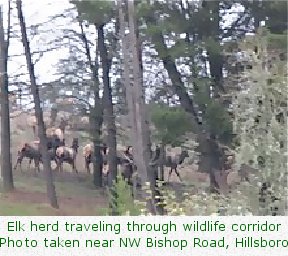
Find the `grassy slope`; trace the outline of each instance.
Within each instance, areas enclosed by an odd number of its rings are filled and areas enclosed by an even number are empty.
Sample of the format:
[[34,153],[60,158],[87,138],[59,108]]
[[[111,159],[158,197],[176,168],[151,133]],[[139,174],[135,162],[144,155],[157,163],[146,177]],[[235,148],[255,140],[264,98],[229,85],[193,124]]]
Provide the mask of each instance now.
[[27,175],[16,174],[14,178],[16,191],[12,193],[4,194],[0,184],[0,215],[27,215],[31,216],[40,215],[98,215],[102,215],[106,213],[107,205],[107,197],[105,191],[93,189],[89,181],[84,179],[80,181],[75,179],[69,182],[61,181],[56,179],[55,183],[60,209],[58,210],[51,208],[47,202],[46,191],[46,184],[43,177],[34,177]]

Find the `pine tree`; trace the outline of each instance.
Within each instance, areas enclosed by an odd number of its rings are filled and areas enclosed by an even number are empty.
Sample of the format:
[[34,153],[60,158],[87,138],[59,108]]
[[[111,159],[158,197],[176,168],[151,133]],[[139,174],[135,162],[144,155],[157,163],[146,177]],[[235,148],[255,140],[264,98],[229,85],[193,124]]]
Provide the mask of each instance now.
[[243,42],[242,48],[250,57],[251,65],[249,70],[244,71],[243,75],[246,79],[242,79],[241,90],[235,95],[234,106],[235,116],[234,131],[238,136],[240,145],[237,149],[236,164],[238,168],[244,164],[259,170],[256,175],[250,175],[250,184],[243,185],[239,187],[240,191],[244,194],[246,199],[253,214],[260,215],[283,215],[285,212],[287,189],[287,97],[288,93],[286,84],[287,68],[287,64],[280,60],[278,56],[270,55],[268,49],[268,44],[269,32],[262,27],[255,36],[247,39]]

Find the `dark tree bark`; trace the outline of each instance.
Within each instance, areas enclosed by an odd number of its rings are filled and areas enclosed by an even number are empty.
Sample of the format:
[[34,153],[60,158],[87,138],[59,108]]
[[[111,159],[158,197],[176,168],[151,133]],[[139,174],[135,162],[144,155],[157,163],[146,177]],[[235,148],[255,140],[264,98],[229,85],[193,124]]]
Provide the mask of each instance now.
[[166,160],[166,147],[164,143],[161,143],[160,152],[160,163],[159,168],[160,168],[159,172],[160,170],[159,180],[162,182],[164,182],[164,167]]
[[104,90],[103,95],[104,121],[107,125],[108,130],[108,134],[107,145],[109,149],[108,156],[109,172],[108,181],[108,185],[112,187],[113,181],[117,176],[117,154],[116,150],[117,146],[116,137],[116,129],[114,113],[113,108],[112,96],[112,92],[110,84],[109,73],[109,69],[110,65],[108,55],[107,49],[105,45],[104,30],[104,24],[97,27],[97,23],[96,25],[98,33],[98,44],[99,52],[101,59],[102,66],[103,72],[103,84]]
[[7,40],[5,41],[4,29],[3,24],[3,11],[0,5],[0,53],[0,74],[1,78],[0,83],[1,95],[0,99],[1,99],[1,156],[1,174],[3,178],[3,185],[5,191],[10,191],[14,189],[13,176],[12,170],[11,151],[10,123],[9,98],[9,92],[8,88],[9,84],[8,77],[8,52],[10,36],[10,15],[11,13],[10,0],[9,0],[8,5],[8,21]]
[[51,205],[54,208],[59,208],[57,200],[56,192],[53,180],[53,176],[49,157],[47,149],[47,140],[46,131],[43,118],[43,112],[41,108],[40,100],[39,91],[36,81],[34,69],[34,65],[32,62],[31,52],[29,43],[26,31],[26,26],[22,10],[22,0],[17,0],[17,6],[18,16],[20,24],[21,30],[22,41],[25,52],[26,62],[28,68],[31,85],[31,91],[34,99],[35,109],[35,115],[37,120],[38,126],[38,130],[40,141],[40,151],[42,155],[43,167],[46,175],[47,189],[47,195]]
[[92,79],[93,83],[90,89],[93,91],[95,103],[93,107],[90,107],[90,116],[89,120],[90,124],[90,134],[94,147],[94,155],[92,159],[93,167],[93,182],[96,187],[101,187],[103,183],[102,180],[102,174],[103,164],[101,150],[101,142],[102,144],[101,135],[101,129],[103,122],[103,105],[100,98],[99,93],[99,85],[98,72],[97,74],[98,68],[98,59],[97,48],[96,51],[96,56],[94,66],[92,61],[91,54],[87,38],[84,31],[82,22],[80,20],[79,23],[81,30],[82,38],[85,48],[86,57],[87,57],[92,74]]
[[[189,114],[191,122],[193,123],[193,132],[199,135],[197,139],[201,147],[205,152],[207,147],[208,149],[213,147],[209,139],[203,139],[203,136],[208,138],[208,134],[203,134],[203,129],[199,121],[198,114],[195,108],[194,102],[192,98],[188,94],[184,84],[181,79],[181,74],[177,70],[176,65],[169,55],[169,50],[165,44],[164,39],[162,34],[154,34],[152,37],[152,41],[155,45],[155,47],[158,52],[162,52],[163,56],[162,59],[164,66],[167,71],[172,82],[172,88],[174,93],[179,97],[180,103],[183,109]],[[210,152],[200,156],[200,166],[204,167],[203,171],[210,173],[211,189],[214,190],[218,185],[216,179],[215,180],[214,170],[218,170],[218,166],[214,160],[215,158],[214,153],[209,151]],[[219,74],[219,64],[215,65],[218,66],[217,71],[214,75]],[[159,47],[161,44],[161,50]]]
[[221,47],[220,42],[220,33],[221,35],[220,22],[221,19],[220,14],[220,2],[218,1],[212,1],[208,2],[207,0],[207,12],[213,11],[212,12],[212,16],[214,13],[214,18],[213,20],[209,20],[210,26],[210,27],[214,29],[212,30],[215,34],[213,35],[213,39],[217,45],[216,47],[217,49],[216,51],[212,49],[212,50],[208,49],[208,57],[210,68],[210,73],[212,78],[214,82],[215,95],[218,97],[220,92],[224,92],[225,90],[223,84],[223,71],[224,59],[221,51],[217,51],[222,48]]
[[[103,114],[102,106],[99,105],[101,104],[95,104],[95,106],[90,109],[90,133],[92,137],[92,141],[94,146],[94,154],[92,159],[93,167],[93,184],[97,187],[102,187],[103,183],[102,171],[103,169],[103,159],[101,149],[102,140],[101,139],[101,129],[103,121]],[[98,93],[94,91],[94,96]]]
[[[133,144],[135,150],[137,170],[140,178],[142,187],[145,187],[146,182],[150,183],[151,195],[143,195],[151,197],[146,199],[146,206],[148,211],[153,214],[156,214],[155,201],[155,186],[156,182],[155,178],[156,174],[156,170],[150,165],[151,155],[151,148],[150,137],[149,122],[147,116],[144,92],[143,89],[143,78],[141,53],[139,54],[140,47],[137,26],[138,28],[134,6],[134,1],[125,1],[128,8],[128,21],[130,33],[130,39],[132,60],[133,82],[125,86],[130,87],[129,91],[131,91],[132,101],[135,107],[135,112],[131,112],[134,116],[130,119],[133,120],[132,126],[135,131],[136,139]],[[124,56],[124,58],[131,58],[131,56]]]

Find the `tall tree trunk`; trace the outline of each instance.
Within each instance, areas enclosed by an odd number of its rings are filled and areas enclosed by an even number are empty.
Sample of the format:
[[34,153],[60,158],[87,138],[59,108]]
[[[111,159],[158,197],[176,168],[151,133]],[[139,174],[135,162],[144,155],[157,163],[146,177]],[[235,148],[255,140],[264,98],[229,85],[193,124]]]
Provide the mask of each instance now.
[[92,159],[93,167],[93,182],[96,187],[101,187],[103,183],[102,182],[102,177],[103,161],[101,153],[101,146],[102,142],[101,137],[101,129],[103,122],[103,108],[101,100],[99,94],[99,85],[98,72],[97,74],[98,68],[98,61],[97,46],[96,49],[96,54],[94,66],[92,61],[90,49],[86,35],[84,31],[82,22],[80,20],[79,23],[81,29],[82,39],[84,44],[86,56],[87,57],[92,74],[92,79],[93,83],[91,89],[94,95],[94,100],[95,102],[93,107],[90,107],[90,116],[89,120],[90,124],[90,134],[94,147],[94,155]]
[[10,0],[9,0],[8,5],[8,21],[7,40],[5,41],[4,29],[3,24],[3,11],[0,5],[0,52],[1,50],[0,59],[0,74],[1,78],[0,83],[1,95],[0,100],[1,98],[1,174],[3,178],[3,184],[5,191],[10,191],[14,189],[12,166],[11,156],[10,125],[9,98],[9,93],[8,88],[9,84],[8,77],[8,52],[10,36],[10,15],[11,13]]
[[175,63],[171,58],[169,54],[169,51],[166,45],[162,34],[154,34],[152,37],[152,41],[155,45],[155,49],[159,52],[162,52],[164,57],[162,59],[164,67],[167,71],[172,82],[172,87],[173,93],[177,95],[179,98],[181,106],[189,115],[191,120],[193,123],[193,128],[195,133],[201,131],[202,129],[198,122],[198,114],[195,108],[193,98],[190,97],[183,82],[182,83],[181,75],[178,71]]
[[217,18],[212,20],[211,19],[209,20],[210,26],[214,28],[214,38],[211,39],[214,40],[216,44],[216,45],[212,47],[215,49],[207,49],[208,53],[208,59],[209,61],[211,78],[213,79],[215,91],[215,95],[218,97],[220,92],[224,92],[223,79],[223,70],[224,60],[221,49],[220,40],[220,36],[221,32],[220,27],[220,19],[221,21],[220,12],[220,2],[218,1],[207,1],[208,3],[206,4],[207,12],[212,11],[212,15]]
[[[130,71],[132,66],[131,55],[131,46],[129,42],[130,40],[128,35],[125,35],[125,30],[127,26],[125,19],[126,10],[124,10],[125,4],[121,0],[118,2],[119,20],[119,32],[122,45],[121,46],[123,57],[123,68],[124,66],[122,77],[123,75],[123,85],[125,89],[125,95],[129,119],[131,130],[131,141],[133,145],[133,155],[137,166],[138,158],[137,147],[134,145],[137,141],[137,126],[132,124],[136,123],[136,110],[134,98],[133,93],[133,82],[130,78]],[[137,194],[137,177],[134,172],[133,179],[133,196],[135,197]]]
[[104,121],[107,125],[108,132],[108,136],[107,145],[109,149],[108,158],[109,169],[108,184],[111,187],[113,183],[117,176],[117,154],[116,150],[117,146],[116,137],[116,129],[114,113],[113,109],[112,94],[110,83],[109,74],[109,69],[110,65],[109,62],[107,49],[105,45],[104,30],[104,25],[99,25],[97,31],[98,29],[98,46],[101,59],[102,66],[103,72],[103,85],[104,89],[103,96],[104,118]]
[[[96,104],[95,102],[95,106],[90,109],[90,133],[92,137],[92,141],[94,146],[94,155],[92,159],[93,167],[93,184],[97,187],[102,187],[103,183],[102,181],[103,159],[101,149],[102,140],[101,139],[101,129],[103,121],[103,114],[102,105],[98,103]],[[96,91],[95,89],[94,91],[94,95],[99,95]],[[97,97],[98,96],[94,97],[95,101]]]
[[[137,170],[141,180],[141,185],[144,187],[147,181],[150,183],[150,188],[152,196],[151,198],[147,200],[147,210],[154,214],[156,213],[155,208],[154,200],[155,192],[155,179],[156,171],[151,169],[150,162],[151,151],[150,144],[150,137],[148,137],[149,133],[146,129],[149,129],[149,123],[147,118],[145,101],[142,82],[141,63],[139,52],[139,47],[137,37],[135,16],[134,7],[134,1],[128,1],[128,18],[130,34],[130,41],[132,48],[133,78],[132,90],[133,92],[133,99],[135,103],[135,113],[136,115],[134,119],[133,125],[136,129],[137,139],[134,143],[136,151],[135,153],[137,157],[136,159]],[[125,56],[124,58],[129,57]]]
[[[175,63],[169,55],[169,51],[166,45],[162,34],[154,34],[152,37],[152,41],[155,45],[156,50],[159,52],[161,51],[164,57],[162,59],[164,66],[168,73],[173,85],[172,88],[174,93],[179,97],[180,103],[183,109],[189,114],[191,122],[193,123],[193,132],[197,134],[197,140],[199,143],[200,148],[204,150],[203,153],[207,151],[206,149],[212,147],[211,141],[208,138],[210,134],[203,133],[203,129],[199,123],[198,114],[195,108],[194,104],[194,100],[188,94],[184,84],[181,79],[181,75],[178,71]],[[211,160],[215,157],[212,155],[207,155],[207,154],[203,157],[201,154],[200,160],[201,166],[205,166],[206,169],[202,170],[209,173],[211,178],[211,187],[213,188],[218,185],[215,179],[213,169],[218,169],[218,166],[213,165],[215,161]],[[209,164],[206,162],[209,161]]]
[[28,69],[30,78],[31,86],[31,91],[34,99],[35,109],[35,115],[37,120],[38,126],[38,130],[40,141],[40,151],[42,155],[43,167],[46,175],[47,187],[47,195],[51,205],[54,208],[59,208],[57,200],[56,192],[53,180],[53,175],[52,173],[50,159],[48,155],[47,146],[47,139],[45,131],[45,127],[43,117],[43,112],[41,108],[40,100],[39,91],[36,81],[34,69],[34,65],[32,62],[30,47],[26,31],[26,27],[22,10],[22,0],[17,0],[17,6],[18,16],[20,24],[21,29],[22,41],[25,52],[26,62]]
[[136,109],[134,105],[133,98],[133,93],[132,86],[129,86],[131,82],[130,75],[130,71],[132,64],[130,56],[131,52],[130,45],[128,42],[128,36],[125,35],[126,24],[125,19],[125,15],[124,6],[121,0],[118,2],[119,16],[119,23],[120,31],[119,31],[121,42],[122,43],[121,48],[123,56],[123,85],[125,88],[126,103],[127,105],[128,113],[130,124],[132,129],[131,130],[132,134],[131,135],[131,142],[135,142],[137,137],[136,132],[135,126],[131,126],[134,122],[134,117],[136,116],[135,111]]
[[162,182],[164,182],[164,168],[166,161],[166,145],[162,142],[160,146],[160,159],[159,163],[160,163],[159,167],[160,171],[159,180]]

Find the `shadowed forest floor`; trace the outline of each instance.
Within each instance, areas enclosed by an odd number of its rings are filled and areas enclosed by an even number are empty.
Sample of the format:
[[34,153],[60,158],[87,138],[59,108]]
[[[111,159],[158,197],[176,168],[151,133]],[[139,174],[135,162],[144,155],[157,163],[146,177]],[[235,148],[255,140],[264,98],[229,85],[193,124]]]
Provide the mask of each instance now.
[[[42,173],[37,178],[29,174],[14,174],[14,175],[15,186],[16,188],[14,192],[5,194],[0,192],[0,215],[27,215],[31,216],[42,215],[73,215],[78,216],[101,215],[105,214],[107,207],[107,197],[104,189],[93,189],[91,183],[84,179],[84,178],[72,181],[72,178],[69,182],[65,181],[59,181],[56,177],[55,185],[57,193],[60,210],[52,209],[48,203],[46,192],[46,184]],[[2,190],[1,185],[0,188]]]
[[[28,168],[28,159],[24,159],[22,165],[23,173],[18,169],[13,171],[15,186],[15,192],[6,194],[2,193],[2,181],[0,184],[0,215],[22,215],[35,216],[40,215],[59,216],[63,215],[86,216],[104,215],[107,214],[108,208],[107,188],[95,189],[92,184],[93,176],[86,173],[84,166],[84,158],[82,152],[83,141],[76,161],[76,164],[79,174],[72,173],[71,166],[64,164],[64,173],[55,172],[55,185],[60,209],[57,210],[50,207],[46,193],[46,183],[42,165],[40,165],[40,173],[34,173],[34,163],[32,163],[30,171]],[[191,166],[185,165],[178,169],[184,183],[180,182],[175,173],[173,172],[169,183],[166,188],[175,192],[176,198],[180,200],[184,192],[188,190],[193,194],[197,193],[197,188],[207,186],[209,182],[207,174],[195,172]],[[21,135],[14,135],[12,141],[12,157],[13,165],[15,164],[17,155],[17,150],[24,141],[32,141],[33,137],[30,131],[25,131],[25,136]],[[168,178],[168,169],[165,167],[165,182]],[[72,136],[68,136],[67,140],[69,145]],[[76,138],[80,135],[77,133]],[[92,172],[92,164],[90,167]]]
[[[0,193],[0,215],[17,216],[25,215],[32,216],[42,215],[47,216],[85,216],[106,215],[108,210],[108,198],[106,188],[94,189],[92,182],[92,177],[84,173],[75,174],[70,172],[56,173],[55,178],[55,185],[60,209],[54,209],[50,207],[46,194],[46,184],[43,171],[35,174],[32,170],[25,170],[25,162],[23,165],[23,172],[18,171],[14,171],[14,175],[15,191],[11,193]],[[203,180],[202,174],[189,171],[184,167],[181,173],[186,183],[179,182],[178,178],[174,173],[166,187],[169,190],[173,190],[176,194],[176,198],[181,199],[184,192],[188,189],[192,193],[197,193],[197,188],[201,183],[204,187],[208,183]],[[167,180],[167,172],[165,172],[165,180]],[[0,192],[2,192],[2,184],[0,184]]]

